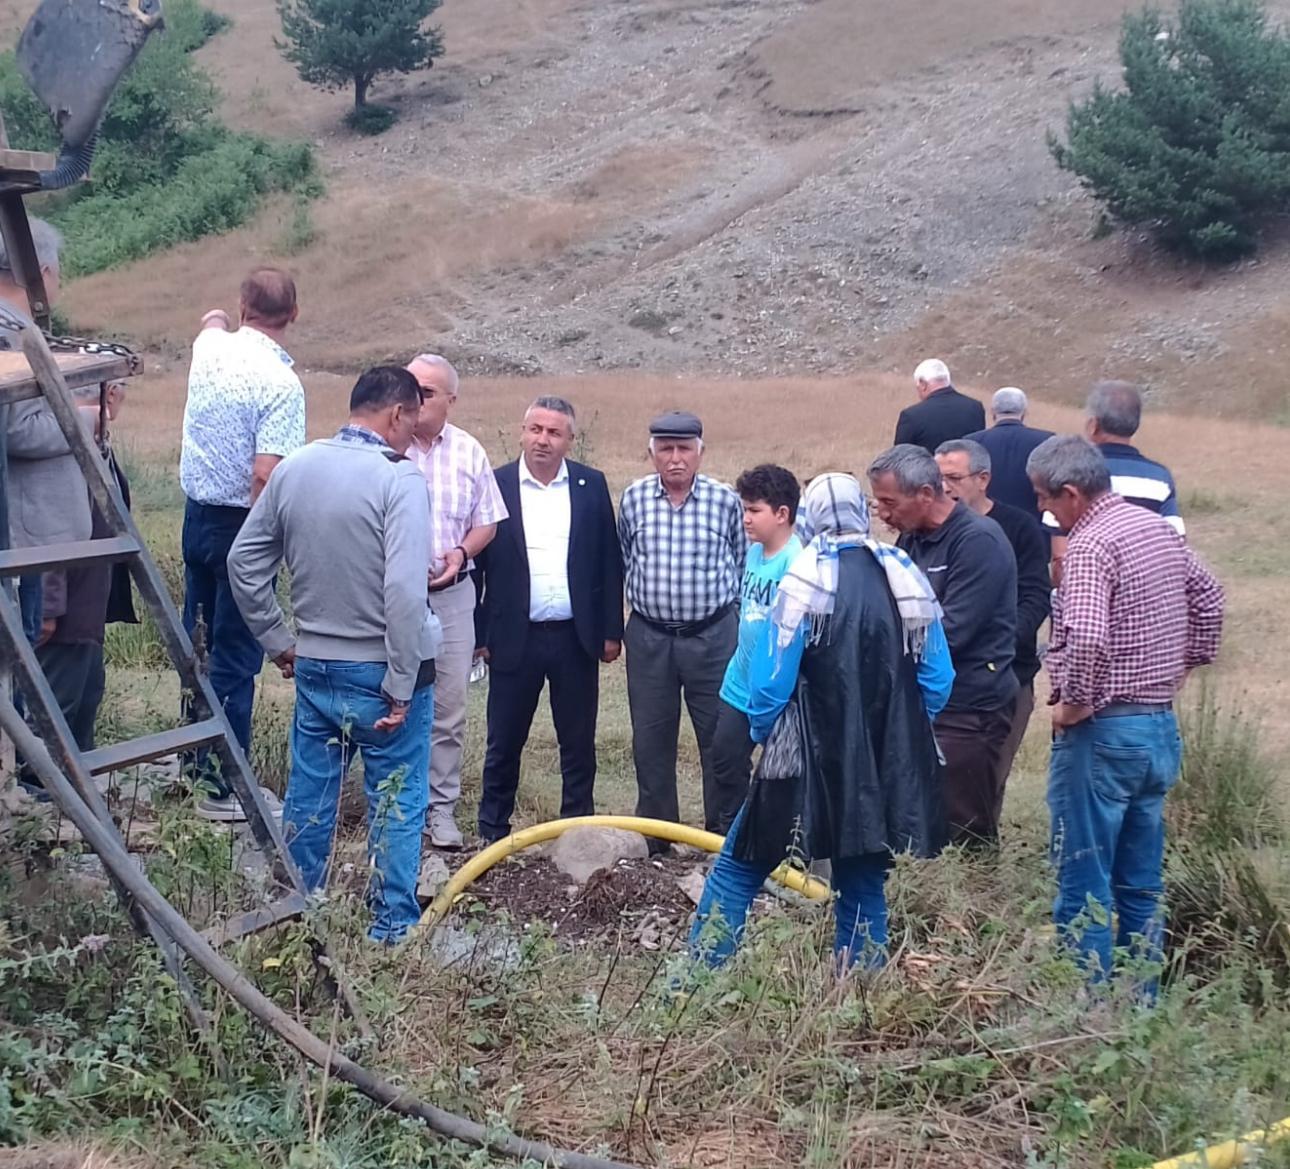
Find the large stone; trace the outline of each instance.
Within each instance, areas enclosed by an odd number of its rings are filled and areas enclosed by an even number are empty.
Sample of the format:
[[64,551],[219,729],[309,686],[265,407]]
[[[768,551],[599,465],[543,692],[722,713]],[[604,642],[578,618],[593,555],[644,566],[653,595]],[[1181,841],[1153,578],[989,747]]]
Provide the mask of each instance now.
[[594,872],[613,867],[619,860],[631,858],[647,858],[649,854],[645,838],[638,833],[610,827],[581,826],[569,830],[548,845],[547,855],[557,868],[579,884],[585,884]]

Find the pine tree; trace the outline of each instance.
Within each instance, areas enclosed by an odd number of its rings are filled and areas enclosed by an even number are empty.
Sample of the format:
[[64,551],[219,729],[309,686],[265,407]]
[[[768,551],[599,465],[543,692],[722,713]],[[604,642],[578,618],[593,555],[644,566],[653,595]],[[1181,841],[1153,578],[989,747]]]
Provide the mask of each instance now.
[[371,82],[380,74],[405,73],[428,66],[444,51],[440,29],[424,25],[443,0],[277,0],[285,41],[274,42],[306,82],[331,90],[353,84],[356,114],[364,109]]
[[1059,166],[1076,174],[1113,219],[1125,224],[1148,226],[1168,246],[1201,257],[1227,258],[1253,250],[1261,217],[1290,209],[1290,37],[1270,24],[1259,0],[1183,0],[1175,25],[1153,9],[1125,15],[1120,41],[1124,89],[1112,93],[1098,84],[1086,102],[1071,104],[1065,145],[1050,134],[1048,144]]

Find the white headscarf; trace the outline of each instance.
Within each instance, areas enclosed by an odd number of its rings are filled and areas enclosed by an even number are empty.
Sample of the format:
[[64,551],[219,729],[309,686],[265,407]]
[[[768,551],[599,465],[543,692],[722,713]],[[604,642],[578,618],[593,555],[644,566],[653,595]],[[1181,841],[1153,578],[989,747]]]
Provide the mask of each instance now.
[[941,617],[941,609],[927,578],[902,550],[871,539],[868,504],[858,481],[849,474],[830,473],[811,480],[801,503],[806,522],[815,535],[791,565],[780,583],[770,617],[776,628],[778,654],[791,644],[804,620],[808,622],[808,644],[814,645],[824,641],[836,600],[839,547],[863,545],[879,560],[901,617],[906,652],[921,658],[929,625]]

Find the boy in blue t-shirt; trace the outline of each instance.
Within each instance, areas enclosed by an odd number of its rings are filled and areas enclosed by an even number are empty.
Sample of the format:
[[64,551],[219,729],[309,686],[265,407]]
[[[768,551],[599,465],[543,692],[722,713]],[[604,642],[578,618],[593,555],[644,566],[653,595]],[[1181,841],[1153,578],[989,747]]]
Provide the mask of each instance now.
[[726,833],[746,798],[750,780],[753,745],[747,711],[749,700],[749,666],[779,584],[803,544],[794,533],[801,487],[793,474],[781,466],[763,464],[741,474],[734,486],[743,503],[745,531],[750,541],[741,593],[740,623],[736,650],[727,667],[720,693],[721,702],[711,749],[713,779],[717,798],[717,832]]

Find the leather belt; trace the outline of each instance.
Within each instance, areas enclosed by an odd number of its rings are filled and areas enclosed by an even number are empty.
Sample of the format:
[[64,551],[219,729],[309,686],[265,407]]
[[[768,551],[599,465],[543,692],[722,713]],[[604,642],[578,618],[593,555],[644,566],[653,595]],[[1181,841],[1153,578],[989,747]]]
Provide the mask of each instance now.
[[567,628],[573,625],[573,618],[560,620],[529,621],[529,629],[544,632],[559,631]]
[[1114,702],[1096,712],[1095,718],[1111,718],[1153,714],[1169,712],[1173,709],[1172,702],[1158,703]]
[[464,567],[458,573],[455,578],[444,584],[429,588],[428,592],[432,594],[444,591],[470,578],[470,570]]
[[656,621],[639,612],[634,614],[650,627],[671,636],[684,638],[696,636],[717,623],[733,610],[731,605],[725,605],[706,617],[695,622],[685,623]]

